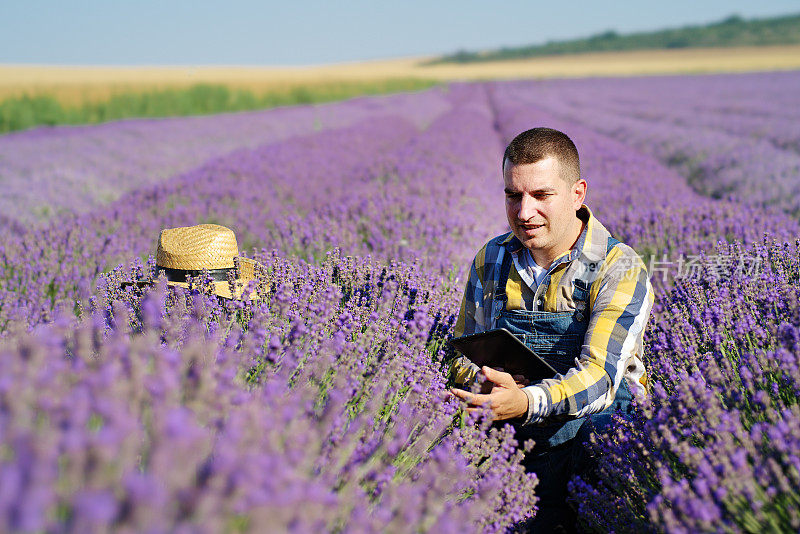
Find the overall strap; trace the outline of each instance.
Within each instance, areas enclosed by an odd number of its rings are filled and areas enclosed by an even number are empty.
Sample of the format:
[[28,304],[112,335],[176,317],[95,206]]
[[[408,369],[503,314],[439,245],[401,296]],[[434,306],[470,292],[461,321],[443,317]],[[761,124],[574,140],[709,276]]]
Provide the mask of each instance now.
[[584,302],[588,301],[589,286],[583,279],[576,278],[573,282],[574,288],[572,297],[573,301],[578,302]]
[[511,254],[506,248],[500,268],[500,274],[495,290],[495,300],[502,302],[502,307],[504,308],[507,301],[506,287],[513,259]]

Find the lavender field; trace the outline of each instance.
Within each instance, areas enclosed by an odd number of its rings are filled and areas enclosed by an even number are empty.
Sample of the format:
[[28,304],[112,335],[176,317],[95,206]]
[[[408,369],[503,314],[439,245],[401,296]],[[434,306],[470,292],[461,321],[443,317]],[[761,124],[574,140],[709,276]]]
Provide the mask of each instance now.
[[[800,72],[733,75],[465,83],[414,93],[260,112],[29,130],[0,138],[0,532],[509,532],[536,507],[536,477],[523,471],[511,429],[491,429],[488,421],[465,417],[455,400],[444,397],[446,351],[469,263],[485,240],[506,230],[499,159],[507,142],[524,129],[543,125],[563,130],[577,143],[589,190],[586,204],[612,233],[645,256],[658,295],[644,340],[652,387],[631,421],[622,421],[591,445],[600,461],[593,479],[570,482],[584,529],[597,532],[800,532],[800,180]],[[121,288],[121,282],[153,274],[155,245],[160,229],[211,222],[234,228],[242,251],[265,265],[250,289],[259,299],[221,302],[203,292],[208,280],[198,280],[189,292],[163,286]]]

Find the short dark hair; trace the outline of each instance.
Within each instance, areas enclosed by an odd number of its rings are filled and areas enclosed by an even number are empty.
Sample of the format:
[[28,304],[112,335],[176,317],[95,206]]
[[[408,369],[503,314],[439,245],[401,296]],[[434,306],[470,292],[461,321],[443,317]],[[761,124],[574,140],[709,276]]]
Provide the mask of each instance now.
[[504,170],[506,160],[515,165],[535,163],[549,157],[553,157],[559,162],[561,170],[561,177],[570,185],[574,184],[580,177],[580,165],[578,152],[576,146],[566,134],[554,129],[543,127],[537,127],[523,132],[515,137],[506,148],[500,168]]

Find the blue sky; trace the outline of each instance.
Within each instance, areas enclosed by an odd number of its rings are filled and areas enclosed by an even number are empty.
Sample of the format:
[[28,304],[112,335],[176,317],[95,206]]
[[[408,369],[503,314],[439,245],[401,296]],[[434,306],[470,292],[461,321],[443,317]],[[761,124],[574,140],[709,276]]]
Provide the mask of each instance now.
[[750,0],[673,0],[669,2],[574,0],[570,2],[447,0],[402,0],[390,2],[363,0],[319,1],[300,0],[279,2],[246,0],[215,2],[179,0],[104,1],[4,0],[0,2],[0,63],[175,65],[221,64],[238,65],[309,65],[395,57],[442,54],[465,48],[469,50],[538,43],[549,40],[586,36],[610,29],[627,32],[717,21],[733,13],[749,18],[800,12],[799,0],[767,0],[757,3]]

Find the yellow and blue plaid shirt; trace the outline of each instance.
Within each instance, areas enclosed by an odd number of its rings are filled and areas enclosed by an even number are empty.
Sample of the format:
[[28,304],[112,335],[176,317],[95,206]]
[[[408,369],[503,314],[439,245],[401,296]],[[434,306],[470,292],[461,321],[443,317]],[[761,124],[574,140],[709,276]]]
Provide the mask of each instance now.
[[[588,311],[589,323],[580,354],[573,367],[566,374],[523,388],[529,399],[529,409],[525,423],[539,423],[552,416],[580,417],[601,411],[611,405],[622,380],[626,380],[633,394],[644,394],[647,378],[642,358],[643,332],[654,301],[654,294],[643,260],[627,245],[618,242],[608,249],[610,233],[592,214],[584,204],[576,213],[584,222],[583,229],[574,247],[555,260],[538,286],[530,287],[519,274],[520,256],[525,251],[520,241],[510,232],[490,240],[477,254],[471,267],[454,333],[458,336],[490,330],[496,327],[495,289],[499,281],[501,266],[508,253],[513,259],[505,290],[507,297],[506,310],[514,309],[549,312],[575,311],[576,305],[572,299],[574,279],[582,279],[589,287]],[[467,386],[473,382],[477,367],[463,357],[455,359],[451,365],[451,375],[456,383]]]

